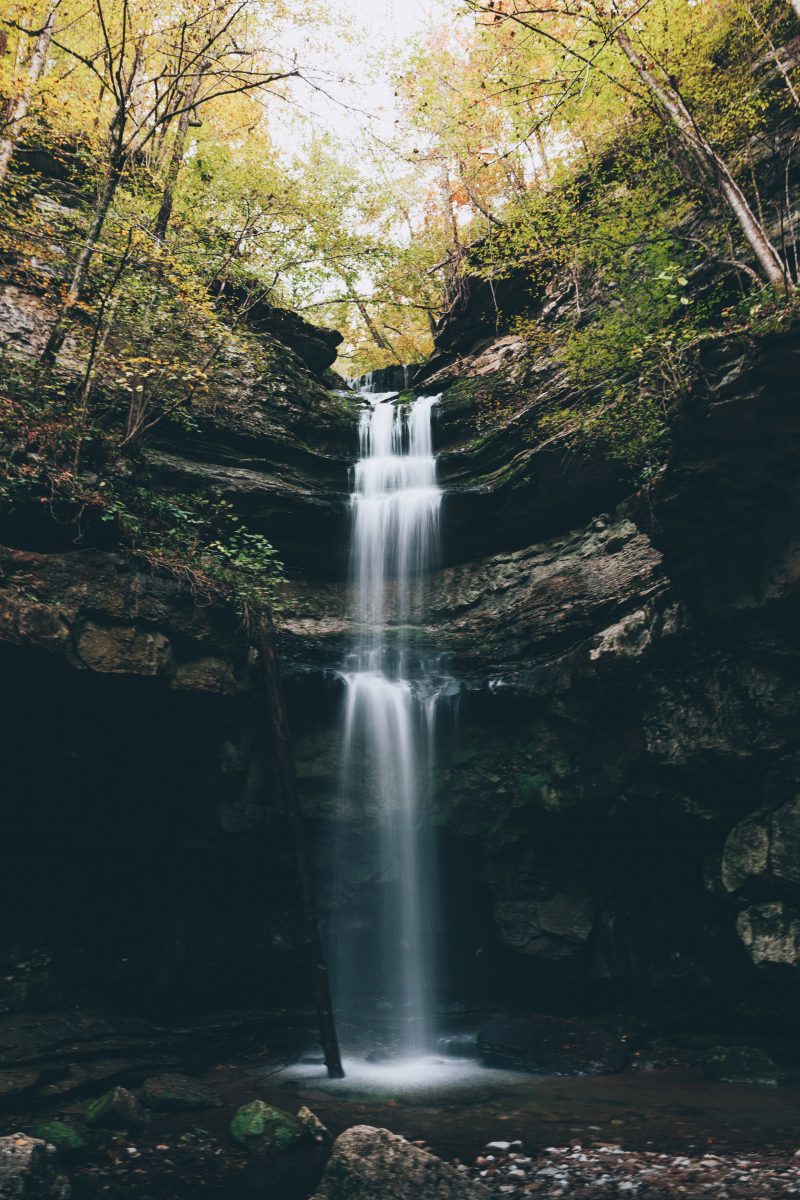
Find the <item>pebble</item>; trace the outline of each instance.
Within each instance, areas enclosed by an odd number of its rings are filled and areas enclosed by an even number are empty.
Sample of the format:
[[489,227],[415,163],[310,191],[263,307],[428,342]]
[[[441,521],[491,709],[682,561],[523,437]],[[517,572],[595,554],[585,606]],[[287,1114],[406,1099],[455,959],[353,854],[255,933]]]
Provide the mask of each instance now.
[[497,1153],[477,1159],[472,1169],[460,1164],[459,1168],[466,1176],[479,1177],[489,1192],[510,1200],[552,1200],[568,1196],[570,1200],[612,1200],[625,1197],[631,1200],[678,1200],[779,1200],[800,1195],[800,1153],[789,1157],[770,1150],[747,1158],[710,1154],[672,1156],[652,1151],[634,1152],[614,1143],[585,1149],[576,1140],[567,1148],[549,1147],[534,1161],[510,1150],[521,1143],[507,1143],[508,1151],[503,1154],[498,1143],[487,1144]]

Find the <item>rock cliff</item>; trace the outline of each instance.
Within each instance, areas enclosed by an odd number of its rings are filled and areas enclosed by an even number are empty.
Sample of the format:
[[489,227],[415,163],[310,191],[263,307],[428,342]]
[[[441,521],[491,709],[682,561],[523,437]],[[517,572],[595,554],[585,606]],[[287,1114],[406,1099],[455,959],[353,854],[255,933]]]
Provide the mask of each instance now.
[[[733,1017],[755,1004],[788,1011],[800,977],[800,885],[794,861],[800,826],[797,792],[798,592],[798,334],[710,341],[700,351],[697,386],[681,412],[669,465],[637,493],[614,464],[578,451],[568,428],[554,435],[539,418],[555,395],[564,408],[577,401],[556,361],[510,333],[454,348],[423,386],[442,395],[435,428],[445,497],[442,564],[431,581],[428,614],[410,633],[446,654],[462,688],[458,728],[440,747],[436,801],[448,908],[444,920],[453,965],[448,994],[533,1006],[641,999],[708,1005]],[[4,881],[21,916],[4,936],[0,1007],[7,1011],[77,998],[120,1002],[134,993],[152,1003],[293,998],[299,990],[294,890],[262,732],[253,651],[232,613],[113,549],[48,543],[24,513],[4,522],[0,648],[4,670]],[[168,429],[146,451],[152,479],[194,492],[213,487],[277,545],[289,568],[280,622],[300,777],[312,838],[324,856],[336,785],[339,687],[335,671],[348,630],[345,584],[348,468],[355,454],[355,401],[332,391],[268,326],[252,331],[254,359],[231,364],[229,401],[187,431]],[[367,864],[352,919],[364,918],[377,885]],[[555,327],[562,299],[542,301],[541,327]]]

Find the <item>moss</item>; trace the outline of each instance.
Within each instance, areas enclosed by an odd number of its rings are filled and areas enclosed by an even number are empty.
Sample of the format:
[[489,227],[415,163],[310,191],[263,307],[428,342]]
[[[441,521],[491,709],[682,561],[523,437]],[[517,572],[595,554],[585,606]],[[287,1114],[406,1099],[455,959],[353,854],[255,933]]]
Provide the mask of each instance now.
[[581,802],[585,791],[577,768],[578,750],[564,745],[557,734],[544,723],[535,723],[528,729],[482,730],[481,739],[464,740],[440,771],[438,821],[465,834],[481,838],[489,847],[498,848],[514,843],[526,835],[531,812],[558,813]]
[[329,407],[333,412],[350,417],[355,421],[363,406],[363,401],[357,393],[340,392],[328,390],[327,395]]
[[75,1129],[60,1121],[54,1120],[36,1125],[33,1131],[33,1136],[49,1143],[55,1147],[57,1151],[64,1153],[75,1152],[83,1148],[85,1144],[83,1139]]
[[260,1154],[284,1150],[306,1137],[306,1131],[300,1121],[290,1114],[271,1106],[260,1100],[254,1100],[240,1107],[234,1116],[230,1127],[233,1138],[251,1151]]
[[108,1128],[133,1128],[144,1123],[144,1115],[137,1097],[126,1088],[117,1085],[89,1104],[86,1113],[87,1125]]

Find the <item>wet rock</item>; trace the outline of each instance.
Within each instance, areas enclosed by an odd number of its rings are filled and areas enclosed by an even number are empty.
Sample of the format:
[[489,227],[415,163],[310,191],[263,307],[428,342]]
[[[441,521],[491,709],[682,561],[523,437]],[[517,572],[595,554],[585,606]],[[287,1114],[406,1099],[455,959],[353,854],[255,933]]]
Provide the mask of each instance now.
[[734,1047],[720,1046],[713,1049],[702,1061],[703,1074],[709,1079],[732,1083],[777,1084],[781,1076],[780,1068],[766,1053],[757,1048],[742,1046]]
[[528,1017],[501,1017],[490,1022],[479,1031],[478,1046],[482,1057],[491,1064],[556,1075],[607,1074],[622,1070],[629,1060],[632,1052],[641,1041],[644,1031],[634,1027],[626,1029],[600,1019],[557,1018],[547,1015],[533,1015]]
[[767,870],[769,857],[769,835],[765,825],[756,819],[748,819],[735,827],[728,835],[723,852],[722,869],[722,878],[725,888],[730,892],[736,891],[749,878],[760,875]]
[[755,966],[785,965],[796,966],[800,963],[800,910],[782,901],[776,901],[753,905],[741,912],[736,921],[736,929]]
[[257,1099],[240,1107],[235,1114],[230,1127],[233,1138],[252,1153],[259,1155],[286,1150],[306,1138],[309,1133],[307,1126],[296,1117]]
[[404,1200],[482,1200],[487,1194],[482,1185],[470,1181],[454,1167],[386,1130],[365,1126],[355,1126],[338,1137],[320,1187],[313,1200]]
[[722,878],[725,889],[734,893],[749,881],[769,876],[773,886],[800,884],[800,799],[794,798],[772,810],[754,814],[735,826],[726,839],[722,863]]
[[145,1123],[146,1117],[135,1094],[120,1085],[109,1090],[96,1100],[91,1102],[86,1111],[86,1120],[89,1125],[112,1129],[130,1129],[139,1127]]
[[0,1138],[0,1196],[5,1200],[69,1200],[71,1191],[67,1178],[59,1173],[55,1149],[44,1141],[18,1133],[8,1137]]
[[102,673],[127,674],[151,676],[163,673],[170,662],[171,652],[169,642],[163,634],[126,625],[111,627],[103,627],[93,623],[88,623],[79,637],[77,652],[80,658],[89,669]]
[[0,1071],[0,1100],[22,1095],[34,1088],[40,1079],[40,1071],[32,1069]]
[[548,958],[561,958],[573,954],[584,946],[592,932],[595,919],[594,903],[585,889],[553,891],[545,886],[540,887],[540,894],[534,898],[527,897],[524,892],[515,899],[498,899],[494,906],[494,916],[501,938],[505,944],[523,954]]
[[304,1105],[297,1111],[297,1119],[307,1131],[311,1138],[319,1144],[325,1144],[333,1140],[332,1135],[324,1124],[308,1107]]
[[141,1090],[141,1098],[148,1107],[160,1111],[189,1111],[221,1107],[225,1104],[222,1096],[214,1089],[184,1075],[168,1073],[148,1078],[143,1084]]

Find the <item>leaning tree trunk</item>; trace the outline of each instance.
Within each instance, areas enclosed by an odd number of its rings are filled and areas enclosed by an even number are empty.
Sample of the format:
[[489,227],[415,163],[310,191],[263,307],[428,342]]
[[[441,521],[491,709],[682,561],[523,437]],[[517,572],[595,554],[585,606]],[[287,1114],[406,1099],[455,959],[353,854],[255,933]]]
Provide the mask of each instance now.
[[356,306],[377,347],[392,355],[392,356],[399,365],[403,365],[403,361],[392,345],[379,328],[370,315],[367,305],[358,295],[351,283],[344,275],[339,275],[343,282],[351,299]]
[[54,30],[55,16],[60,0],[55,0],[49,6],[44,24],[37,37],[22,90],[16,101],[11,102],[9,109],[5,135],[0,140],[0,184],[4,181],[14,151],[18,129],[27,116],[33,90],[43,74]]
[[[726,163],[699,131],[680,94],[668,83],[659,79],[649,68],[624,31],[620,28],[616,33],[616,40],[640,78],[655,99],[659,112],[673,123],[707,187],[719,193],[737,220],[746,240],[751,248],[764,278],[775,289],[785,289],[788,285],[786,266],[729,170]],[[792,0],[793,4],[800,6],[800,0]]]
[[203,64],[189,84],[183,99],[183,110],[178,120],[176,132],[167,162],[161,203],[153,229],[154,235],[159,241],[164,241],[174,205],[174,192],[184,154],[186,138],[194,103],[197,97],[203,71],[207,64]]
[[75,265],[65,299],[40,357],[41,365],[48,367],[54,363],[66,336],[66,327],[72,310],[81,297],[91,261],[96,250],[103,228],[125,168],[126,154],[119,148],[112,157],[96,202],[90,228]]
[[276,760],[278,783],[288,820],[305,927],[307,945],[312,958],[315,998],[321,1041],[328,1074],[331,1078],[344,1078],[327,970],[318,924],[314,891],[305,846],[305,838],[278,655],[276,649],[275,627],[269,610],[260,625],[260,643],[265,683],[265,695],[270,736]]

